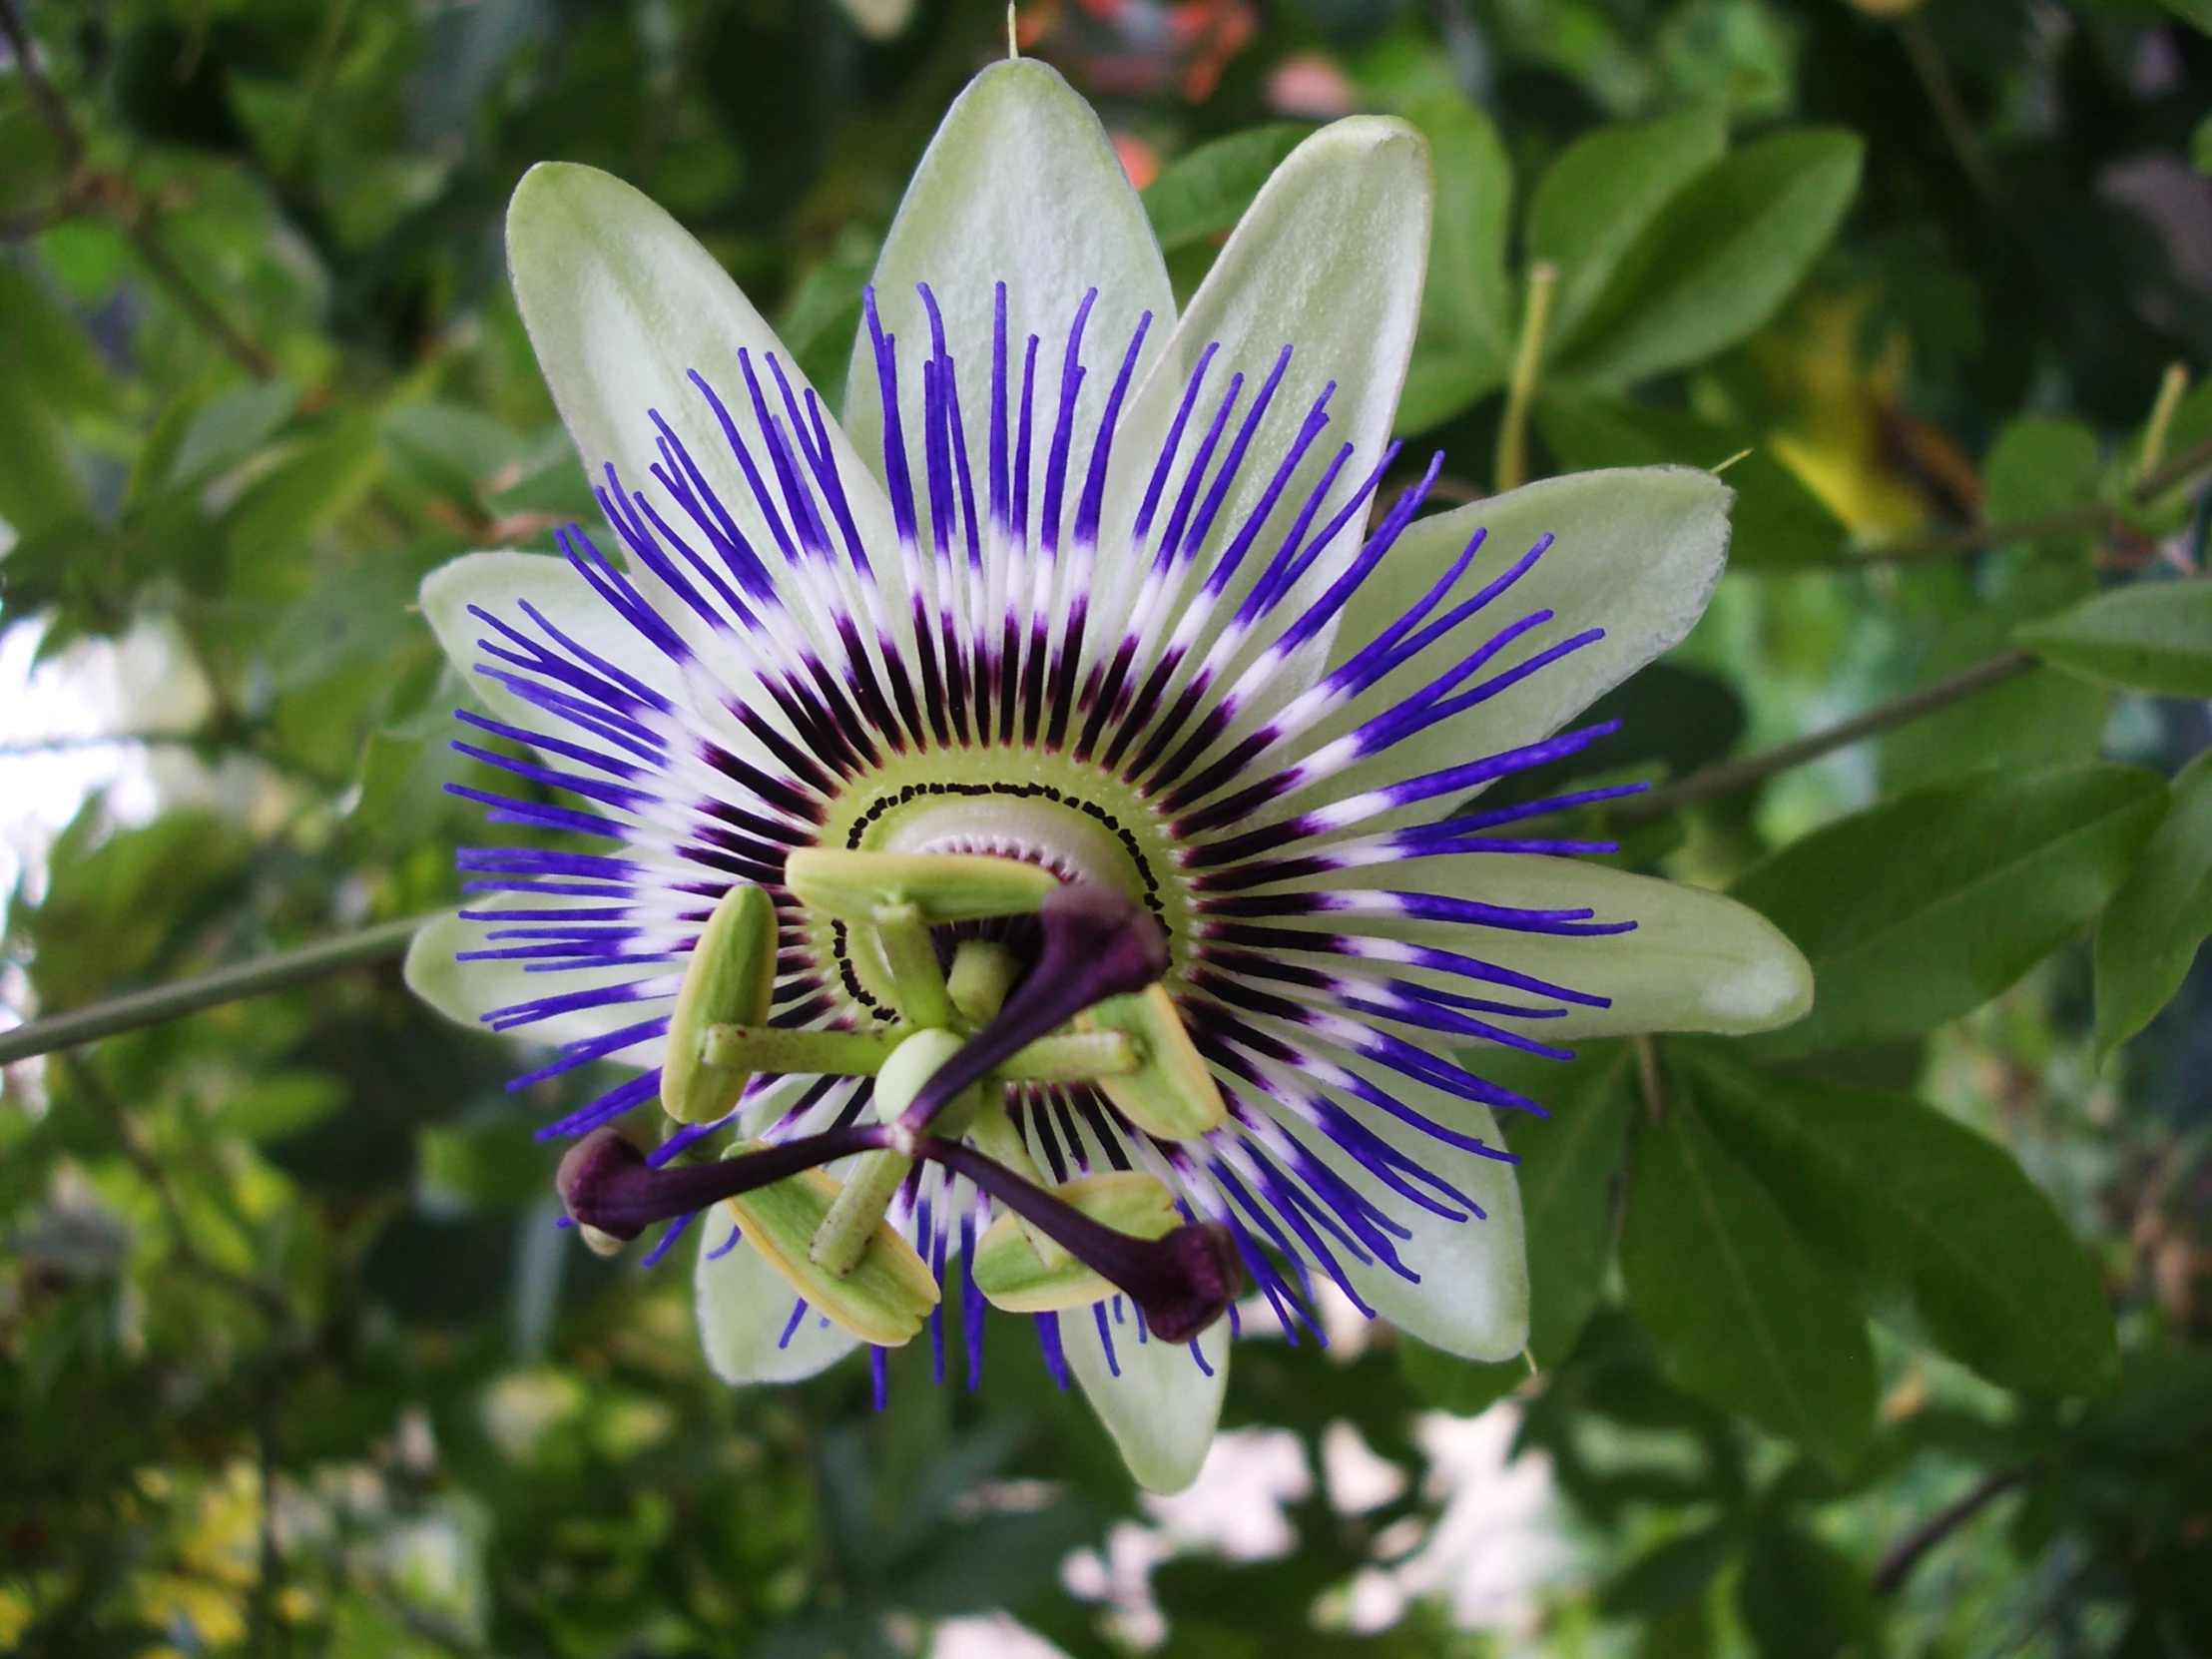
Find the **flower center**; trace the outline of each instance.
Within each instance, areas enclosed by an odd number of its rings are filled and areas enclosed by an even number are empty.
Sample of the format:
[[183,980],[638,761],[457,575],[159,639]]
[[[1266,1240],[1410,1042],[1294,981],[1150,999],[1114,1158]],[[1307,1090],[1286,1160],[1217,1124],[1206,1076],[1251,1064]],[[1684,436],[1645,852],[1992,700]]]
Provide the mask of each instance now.
[[[1170,988],[1187,962],[1193,907],[1166,825],[1136,790],[1102,767],[1051,751],[995,748],[937,750],[901,756],[847,783],[826,810],[822,844],[862,851],[983,854],[1013,858],[1047,869],[1064,881],[1104,887],[1138,902],[1160,923],[1170,942]],[[874,942],[831,920],[812,923],[810,940],[819,960],[834,962],[843,991],[867,1016],[886,1023],[898,1017],[892,977]]]

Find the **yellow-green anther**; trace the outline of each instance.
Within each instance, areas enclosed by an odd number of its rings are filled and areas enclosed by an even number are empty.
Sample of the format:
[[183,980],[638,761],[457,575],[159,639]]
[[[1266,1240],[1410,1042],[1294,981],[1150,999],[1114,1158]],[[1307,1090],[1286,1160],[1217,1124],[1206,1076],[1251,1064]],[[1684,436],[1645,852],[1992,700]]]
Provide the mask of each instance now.
[[[912,1164],[912,1159],[896,1150],[884,1149],[863,1154],[854,1161],[847,1179],[808,1247],[809,1259],[818,1270],[840,1278],[853,1271]],[[894,1122],[928,1078],[961,1048],[961,1038],[946,1029],[918,1030],[898,1045],[876,1076],[873,1111],[880,1122]]]
[[749,1073],[856,1076],[877,1073],[906,1033],[898,1028],[855,1031],[798,1030],[768,1026],[727,1024],[707,1028],[702,1059],[707,1067]]
[[1131,1073],[1099,1075],[1097,1085],[1126,1118],[1153,1137],[1178,1141],[1197,1139],[1226,1122],[1229,1115],[1216,1081],[1196,1049],[1165,987],[1155,983],[1136,993],[1109,998],[1093,1005],[1075,1019],[1079,1032],[1122,1031],[1136,1043],[1141,1063]]
[[817,847],[794,850],[787,859],[786,884],[810,908],[848,922],[869,922],[879,906],[913,903],[929,925],[1035,912],[1044,894],[1060,883],[1050,871],[1014,858],[979,854],[879,852]]
[[1020,964],[1006,945],[993,941],[970,939],[958,942],[947,978],[947,989],[959,1017],[971,1027],[981,1027],[998,1013],[1020,972]]
[[611,1258],[621,1253],[628,1241],[594,1227],[579,1224],[576,1230],[586,1246],[593,1254],[605,1258]]
[[778,931],[774,905],[764,888],[738,881],[718,901],[690,956],[671,1020],[662,1072],[661,1098],[668,1115],[686,1123],[712,1122],[727,1114],[744,1088],[750,1070],[710,1063],[705,1055],[710,1028],[723,1025],[758,1026],[766,1024],[777,975]]
[[1120,1030],[1048,1036],[1030,1043],[993,1069],[992,1077],[1005,1082],[1057,1082],[1086,1081],[1135,1072],[1141,1063],[1135,1040]]
[[[1091,1268],[1060,1250],[1054,1263],[1042,1261],[1028,1234],[1012,1214],[1001,1214],[977,1244],[972,1269],[973,1283],[994,1306],[1013,1313],[1045,1313],[1084,1307],[1116,1294],[1116,1288]],[[1140,1239],[1157,1240],[1173,1230],[1182,1220],[1169,1190],[1153,1177],[1132,1171],[1085,1177],[1054,1189],[1052,1195],[1108,1227]]]
[[890,972],[899,1012],[906,1024],[921,1027],[946,1027],[952,1022],[953,1006],[929,931],[929,921],[920,904],[906,902],[878,904],[870,917],[883,959]]
[[910,1341],[939,1300],[937,1283],[913,1248],[885,1221],[863,1233],[853,1267],[845,1275],[830,1274],[810,1260],[809,1250],[839,1195],[838,1184],[824,1170],[809,1171],[724,1201],[751,1245],[812,1308],[865,1342],[890,1348]]

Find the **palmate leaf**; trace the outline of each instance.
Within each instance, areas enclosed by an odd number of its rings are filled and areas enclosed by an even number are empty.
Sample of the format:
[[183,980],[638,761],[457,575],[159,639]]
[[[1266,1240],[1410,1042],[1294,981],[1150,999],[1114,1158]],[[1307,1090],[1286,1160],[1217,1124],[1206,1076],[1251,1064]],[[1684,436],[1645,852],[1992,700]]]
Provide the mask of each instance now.
[[2117,1375],[2118,1355],[2112,1317],[2095,1269],[2053,1207],[2003,1150],[1919,1101],[1752,1068],[1715,1043],[1670,1044],[1677,1079],[1706,1123],[1775,1201],[1821,1271],[1877,1317],[1929,1342],[1999,1385],[2042,1394],[2079,1395],[2101,1391]]
[[1857,1462],[1872,1435],[1877,1377],[1863,1317],[1817,1270],[1774,1197],[1714,1134],[1697,1102],[1672,1090],[1661,1119],[1639,1134],[1619,1255],[1630,1309],[1651,1338],[1669,1376],[1681,1385],[1802,1445],[1834,1473],[1844,1474]]
[[1864,145],[1855,135],[1832,129],[1808,129],[1779,134],[1732,154],[1676,197],[1620,260],[1602,295],[1592,304],[1587,329],[1557,363],[1558,374],[1592,386],[1618,387],[1700,361],[1748,336],[1768,319],[1795,288],[1834,235],[1857,189]]
[[1799,1024],[1751,1041],[1762,1055],[1804,1054],[1915,1035],[1970,1011],[2006,988],[2096,915],[2165,812],[2166,789],[2157,775],[2138,768],[2093,764],[2027,773],[1983,773],[1930,786],[1837,822],[1791,844],[1745,874],[1731,892],[1775,921],[1812,961],[1816,976],[1815,1008]]

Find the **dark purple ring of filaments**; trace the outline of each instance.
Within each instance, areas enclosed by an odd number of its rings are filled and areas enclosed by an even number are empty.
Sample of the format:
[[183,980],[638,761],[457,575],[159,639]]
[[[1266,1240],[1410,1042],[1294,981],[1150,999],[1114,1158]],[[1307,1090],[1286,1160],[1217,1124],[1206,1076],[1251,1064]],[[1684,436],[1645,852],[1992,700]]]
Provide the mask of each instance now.
[[[1201,1145],[1148,1147],[1235,1245],[1291,1341],[1309,1327],[1315,1270],[1367,1310],[1345,1262],[1418,1279],[1393,1249],[1409,1232],[1285,1128],[1285,1121],[1330,1139],[1394,1200],[1446,1218],[1480,1216],[1471,1200],[1347,1110],[1349,1099],[1461,1151],[1507,1158],[1402,1098],[1393,1077],[1502,1110],[1541,1108],[1369,1021],[1385,1020],[1450,1044],[1482,1039],[1563,1056],[1498,1019],[1542,1020],[1607,1000],[1437,943],[1315,930],[1319,917],[1378,915],[1571,936],[1627,931],[1585,909],[1532,910],[1422,892],[1255,890],[1361,863],[1448,854],[1607,851],[1611,843],[1517,836],[1513,825],[1631,793],[1640,785],[1588,790],[1321,845],[1347,825],[1344,801],[1239,832],[1239,822],[1321,779],[1314,756],[1252,769],[1448,638],[1445,668],[1328,746],[1347,762],[1372,757],[1501,693],[1602,636],[1594,628],[1497,667],[1553,613],[1531,611],[1459,654],[1457,632],[1506,597],[1549,548],[1547,536],[1467,598],[1449,598],[1483,543],[1479,531],[1421,599],[1292,704],[1225,744],[1261,672],[1322,639],[1421,506],[1427,481],[1405,492],[1318,597],[1317,563],[1372,499],[1395,445],[1327,512],[1353,451],[1343,444],[1302,498],[1292,486],[1329,421],[1325,386],[1243,519],[1221,517],[1292,361],[1288,346],[1256,389],[1238,372],[1202,410],[1217,347],[1198,357],[1149,477],[1129,548],[1132,595],[1121,638],[1084,649],[1108,452],[1151,316],[1141,318],[1121,360],[1087,467],[1073,451],[1088,295],[1074,318],[1040,442],[1038,336],[1011,350],[1004,283],[997,286],[981,491],[937,302],[926,288],[919,490],[902,426],[895,341],[864,298],[881,399],[886,482],[911,598],[911,653],[894,637],[816,394],[796,392],[777,355],[738,353],[747,395],[735,412],[699,374],[690,376],[741,470],[759,523],[750,539],[658,410],[659,460],[649,469],[673,511],[608,470],[598,498],[639,575],[622,572],[574,525],[560,536],[571,565],[625,625],[695,687],[714,675],[646,589],[752,653],[747,684],[715,691],[741,738],[704,734],[668,697],[520,601],[520,623],[481,610],[483,671],[560,735],[461,711],[463,722],[538,756],[455,747],[579,808],[451,785],[502,823],[649,846],[646,855],[507,847],[463,850],[469,890],[545,895],[545,907],[463,912],[494,926],[473,958],[509,960],[532,972],[620,968],[622,978],[518,1001],[485,1017],[500,1032],[562,1014],[668,1001],[698,927],[733,878],[768,885],[787,931],[772,1022],[801,1028],[838,1017],[835,989],[805,945],[781,869],[790,847],[819,843],[830,801],[884,757],[944,745],[1056,747],[1114,773],[1167,817],[1199,916],[1177,1005],[1221,1083],[1234,1122]],[[1026,1090],[1012,1107],[1055,1182],[1094,1165],[1131,1168],[1127,1126],[1088,1088]],[[1354,800],[1370,814],[1450,798],[1577,753],[1614,728],[1602,724],[1393,784]],[[852,1126],[867,1106],[867,1080],[822,1079],[760,1131],[769,1141]],[[964,1255],[978,1215],[916,1174],[900,1200],[940,1278],[955,1222]],[[668,1020],[649,1006],[622,1028],[572,1041],[517,1088],[661,1038]],[[649,1070],[542,1131],[582,1136],[654,1098],[659,1076]],[[722,1125],[688,1126],[648,1156],[664,1165]],[[1253,668],[1229,682],[1239,648],[1287,616]],[[1012,554],[997,593],[983,558],[983,524]],[[1284,503],[1295,516],[1270,555],[1260,539]],[[1058,1371],[1055,1316],[1039,1316],[1039,1335]],[[1467,990],[1386,974],[1409,967]],[[981,1325],[969,1320],[971,1379]]]

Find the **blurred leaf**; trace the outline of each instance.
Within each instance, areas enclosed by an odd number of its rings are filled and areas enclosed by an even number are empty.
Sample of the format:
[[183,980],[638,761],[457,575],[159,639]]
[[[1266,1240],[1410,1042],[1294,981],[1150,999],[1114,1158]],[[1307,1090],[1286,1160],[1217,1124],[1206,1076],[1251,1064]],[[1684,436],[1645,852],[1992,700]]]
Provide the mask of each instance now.
[[1701,1598],[1738,1543],[1733,1530],[1725,1525],[1711,1525],[1675,1535],[1652,1547],[1623,1568],[1601,1591],[1600,1610],[1611,1615],[1633,1615],[1658,1618]]
[[1708,106],[1648,124],[1603,127],[1580,138],[1549,167],[1534,189],[1525,232],[1530,262],[1550,261],[1559,272],[1549,328],[1550,356],[1571,351],[1583,320],[1638,238],[1686,187],[1722,158],[1728,140],[1724,112]]
[[1400,1376],[1425,1404],[1457,1416],[1472,1417],[1511,1392],[1533,1375],[1525,1361],[1518,1359],[1492,1363],[1468,1360],[1441,1351],[1402,1334],[1397,1342]]
[[2081,1395],[2104,1390],[2117,1375],[2118,1355],[2111,1311],[2095,1267],[2050,1203],[2005,1151],[1919,1101],[1753,1069],[1716,1044],[1682,1044],[1677,1073],[1715,1134],[1755,1175],[1790,1217],[1797,1235],[1830,1278],[1852,1287],[1866,1311],[1924,1339],[2002,1386],[2040,1394]]
[[374,486],[382,465],[375,438],[373,413],[358,409],[338,419],[327,430],[306,441],[248,487],[223,519],[224,547],[233,564],[233,587],[260,599],[291,599],[301,576],[290,557],[359,504]]
[[381,426],[382,442],[402,473],[419,486],[471,507],[487,488],[505,486],[508,471],[519,468],[523,447],[521,440],[503,424],[481,410],[444,402],[402,404],[384,416]]
[[341,670],[373,665],[397,669],[390,660],[410,645],[430,649],[428,634],[414,610],[414,596],[424,574],[458,550],[446,542],[425,542],[378,552],[329,572],[286,614],[268,640],[268,661],[273,684],[279,693],[297,691]]
[[1738,568],[1779,568],[1827,563],[1845,552],[1848,530],[1808,486],[1745,428],[1719,425],[1683,411],[1654,408],[1623,400],[1547,390],[1536,405],[1544,441],[1566,468],[1576,470],[1673,462],[1710,469],[1737,456],[1721,476],[1737,495],[1730,514],[1730,564]]
[[193,484],[244,460],[269,441],[290,415],[298,402],[298,389],[286,380],[249,382],[220,394],[193,415],[165,475],[168,483]]
[[2172,806],[2099,918],[2095,941],[2096,1048],[2100,1060],[2143,1028],[2180,987],[2212,925],[2212,754],[2201,755],[2172,780]]
[[2163,696],[2200,700],[2212,697],[2212,580],[2143,582],[2099,595],[2059,615],[2016,629],[2013,638],[2049,664],[2090,681]]
[[[2006,424],[1983,462],[1985,520],[1997,524],[2026,522],[2091,504],[2097,499],[2102,469],[2096,433],[2079,421],[2029,415]],[[2062,538],[2051,538],[2057,545],[2085,549],[2089,532],[2076,531]]]
[[346,1092],[337,1079],[318,1071],[289,1071],[268,1075],[225,1099],[221,1109],[222,1125],[257,1142],[276,1141],[305,1130],[342,1106]]
[[1863,1572],[1826,1542],[1780,1519],[1771,1520],[1754,1533],[1737,1589],[1738,1609],[1759,1659],[1879,1659],[1885,1647],[1881,1614]]
[[1144,208],[1163,251],[1173,251],[1183,245],[1231,231],[1276,168],[1313,130],[1301,124],[1276,124],[1252,128],[1204,144],[1169,163],[1143,192]]
[[778,333],[807,377],[830,403],[831,413],[841,415],[844,399],[844,380],[850,365],[853,340],[862,317],[861,293],[871,275],[875,250],[863,244],[826,262],[810,273],[777,325]]
[[2096,915],[2163,815],[2166,791],[2159,777],[2141,769],[2093,764],[2025,774],[1988,773],[1935,785],[1848,817],[1795,841],[1742,876],[1730,892],[1774,920],[1806,954],[1816,971],[1814,1011],[1795,1026],[1750,1041],[1762,1054],[1802,1054],[1914,1035],[1970,1011],[2003,990]]
[[1679,1604],[1667,1613],[1647,1621],[1636,1647],[1636,1659],[1708,1659],[1716,1645],[1712,1617],[1705,1600],[1701,1598]]
[[1396,417],[1396,430],[1416,433],[1446,420],[1503,383],[1510,361],[1517,322],[1504,261],[1512,191],[1512,171],[1490,119],[1461,96],[1424,97],[1404,112],[1429,140],[1436,182],[1436,203],[1420,322]]
[[0,376],[19,375],[43,404],[60,413],[117,413],[121,407],[120,391],[106,364],[85,335],[26,269],[0,261]]
[[1760,328],[1797,286],[1835,234],[1858,187],[1863,143],[1856,135],[1833,129],[1803,129],[1772,136],[1727,157],[1680,194],[1619,261],[1574,350],[1558,358],[1557,375],[1593,385],[1620,386],[1703,361]]
[[1774,1197],[1713,1137],[1694,1103],[1673,1090],[1662,1122],[1644,1127],[1636,1142],[1620,1256],[1630,1310],[1650,1336],[1669,1375],[1683,1385],[1805,1447],[1835,1472],[1845,1473],[1857,1462],[1872,1436],[1876,1379],[1864,1321],[1814,1270]]

